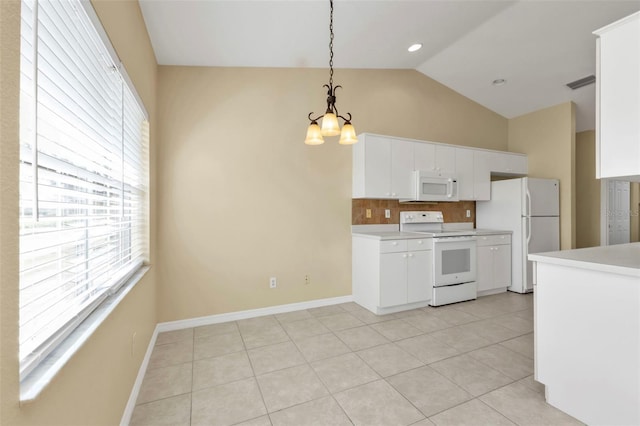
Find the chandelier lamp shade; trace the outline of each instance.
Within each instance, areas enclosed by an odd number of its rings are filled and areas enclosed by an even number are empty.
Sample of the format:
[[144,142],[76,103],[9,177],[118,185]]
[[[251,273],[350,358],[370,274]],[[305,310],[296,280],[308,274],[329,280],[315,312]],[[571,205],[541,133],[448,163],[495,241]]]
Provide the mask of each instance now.
[[[310,145],[319,145],[324,143],[324,136],[335,136],[340,135],[339,144],[346,145],[350,145],[357,142],[357,138],[355,130],[351,122],[352,117],[350,113],[346,113],[347,117],[340,115],[336,106],[336,89],[343,87],[339,85],[333,86],[333,41],[334,37],[333,28],[333,0],[330,0],[330,41],[329,45],[330,57],[329,63],[330,73],[329,83],[322,86],[327,88],[327,107],[324,114],[313,118],[313,112],[309,113],[308,118],[310,122],[305,140],[305,144]],[[340,129],[339,118],[345,123]],[[317,124],[320,119],[322,125]]]

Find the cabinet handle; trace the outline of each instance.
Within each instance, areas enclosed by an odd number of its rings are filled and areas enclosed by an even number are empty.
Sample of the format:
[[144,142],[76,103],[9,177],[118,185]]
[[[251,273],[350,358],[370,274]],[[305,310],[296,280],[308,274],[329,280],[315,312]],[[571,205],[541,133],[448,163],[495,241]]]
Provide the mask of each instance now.
[[414,256],[412,255],[414,254],[410,253],[409,252],[408,257],[412,258]]
[[393,247],[394,246],[397,246],[399,244],[396,242],[392,242]]
[[396,196],[396,193],[393,193],[390,195],[395,196]]
[[424,243],[423,242],[422,240],[418,240],[417,243],[418,244],[420,245]]
[[407,254],[403,254],[403,256],[401,257],[406,258],[407,256]]

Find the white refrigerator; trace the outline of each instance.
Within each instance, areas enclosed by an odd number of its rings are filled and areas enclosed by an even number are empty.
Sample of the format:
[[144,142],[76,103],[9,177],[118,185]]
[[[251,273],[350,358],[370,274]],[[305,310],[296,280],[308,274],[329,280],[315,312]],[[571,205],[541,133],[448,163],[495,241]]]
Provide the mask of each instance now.
[[532,262],[527,260],[527,254],[559,250],[559,181],[555,179],[519,178],[491,182],[491,201],[480,201],[476,203],[476,227],[481,228],[486,228],[512,231],[512,283],[508,290],[520,293],[525,293],[533,291],[532,272]]

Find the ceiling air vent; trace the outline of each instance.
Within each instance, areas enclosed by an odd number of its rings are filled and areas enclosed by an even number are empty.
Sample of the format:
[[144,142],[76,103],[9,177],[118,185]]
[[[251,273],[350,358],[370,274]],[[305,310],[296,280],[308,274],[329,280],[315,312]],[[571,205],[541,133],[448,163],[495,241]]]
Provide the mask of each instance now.
[[566,84],[567,86],[573,90],[595,83],[596,79],[595,75],[590,75],[590,76],[571,82]]

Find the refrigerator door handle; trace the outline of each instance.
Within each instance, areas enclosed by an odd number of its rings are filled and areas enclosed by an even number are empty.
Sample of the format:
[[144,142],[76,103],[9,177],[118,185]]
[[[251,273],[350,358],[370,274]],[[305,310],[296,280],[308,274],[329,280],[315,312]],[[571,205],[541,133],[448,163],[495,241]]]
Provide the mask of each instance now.
[[531,195],[529,190],[527,187],[526,192],[526,205],[525,216],[530,217],[531,215]]
[[526,238],[527,248],[529,244],[531,237],[531,217],[526,217],[527,225],[527,231]]

